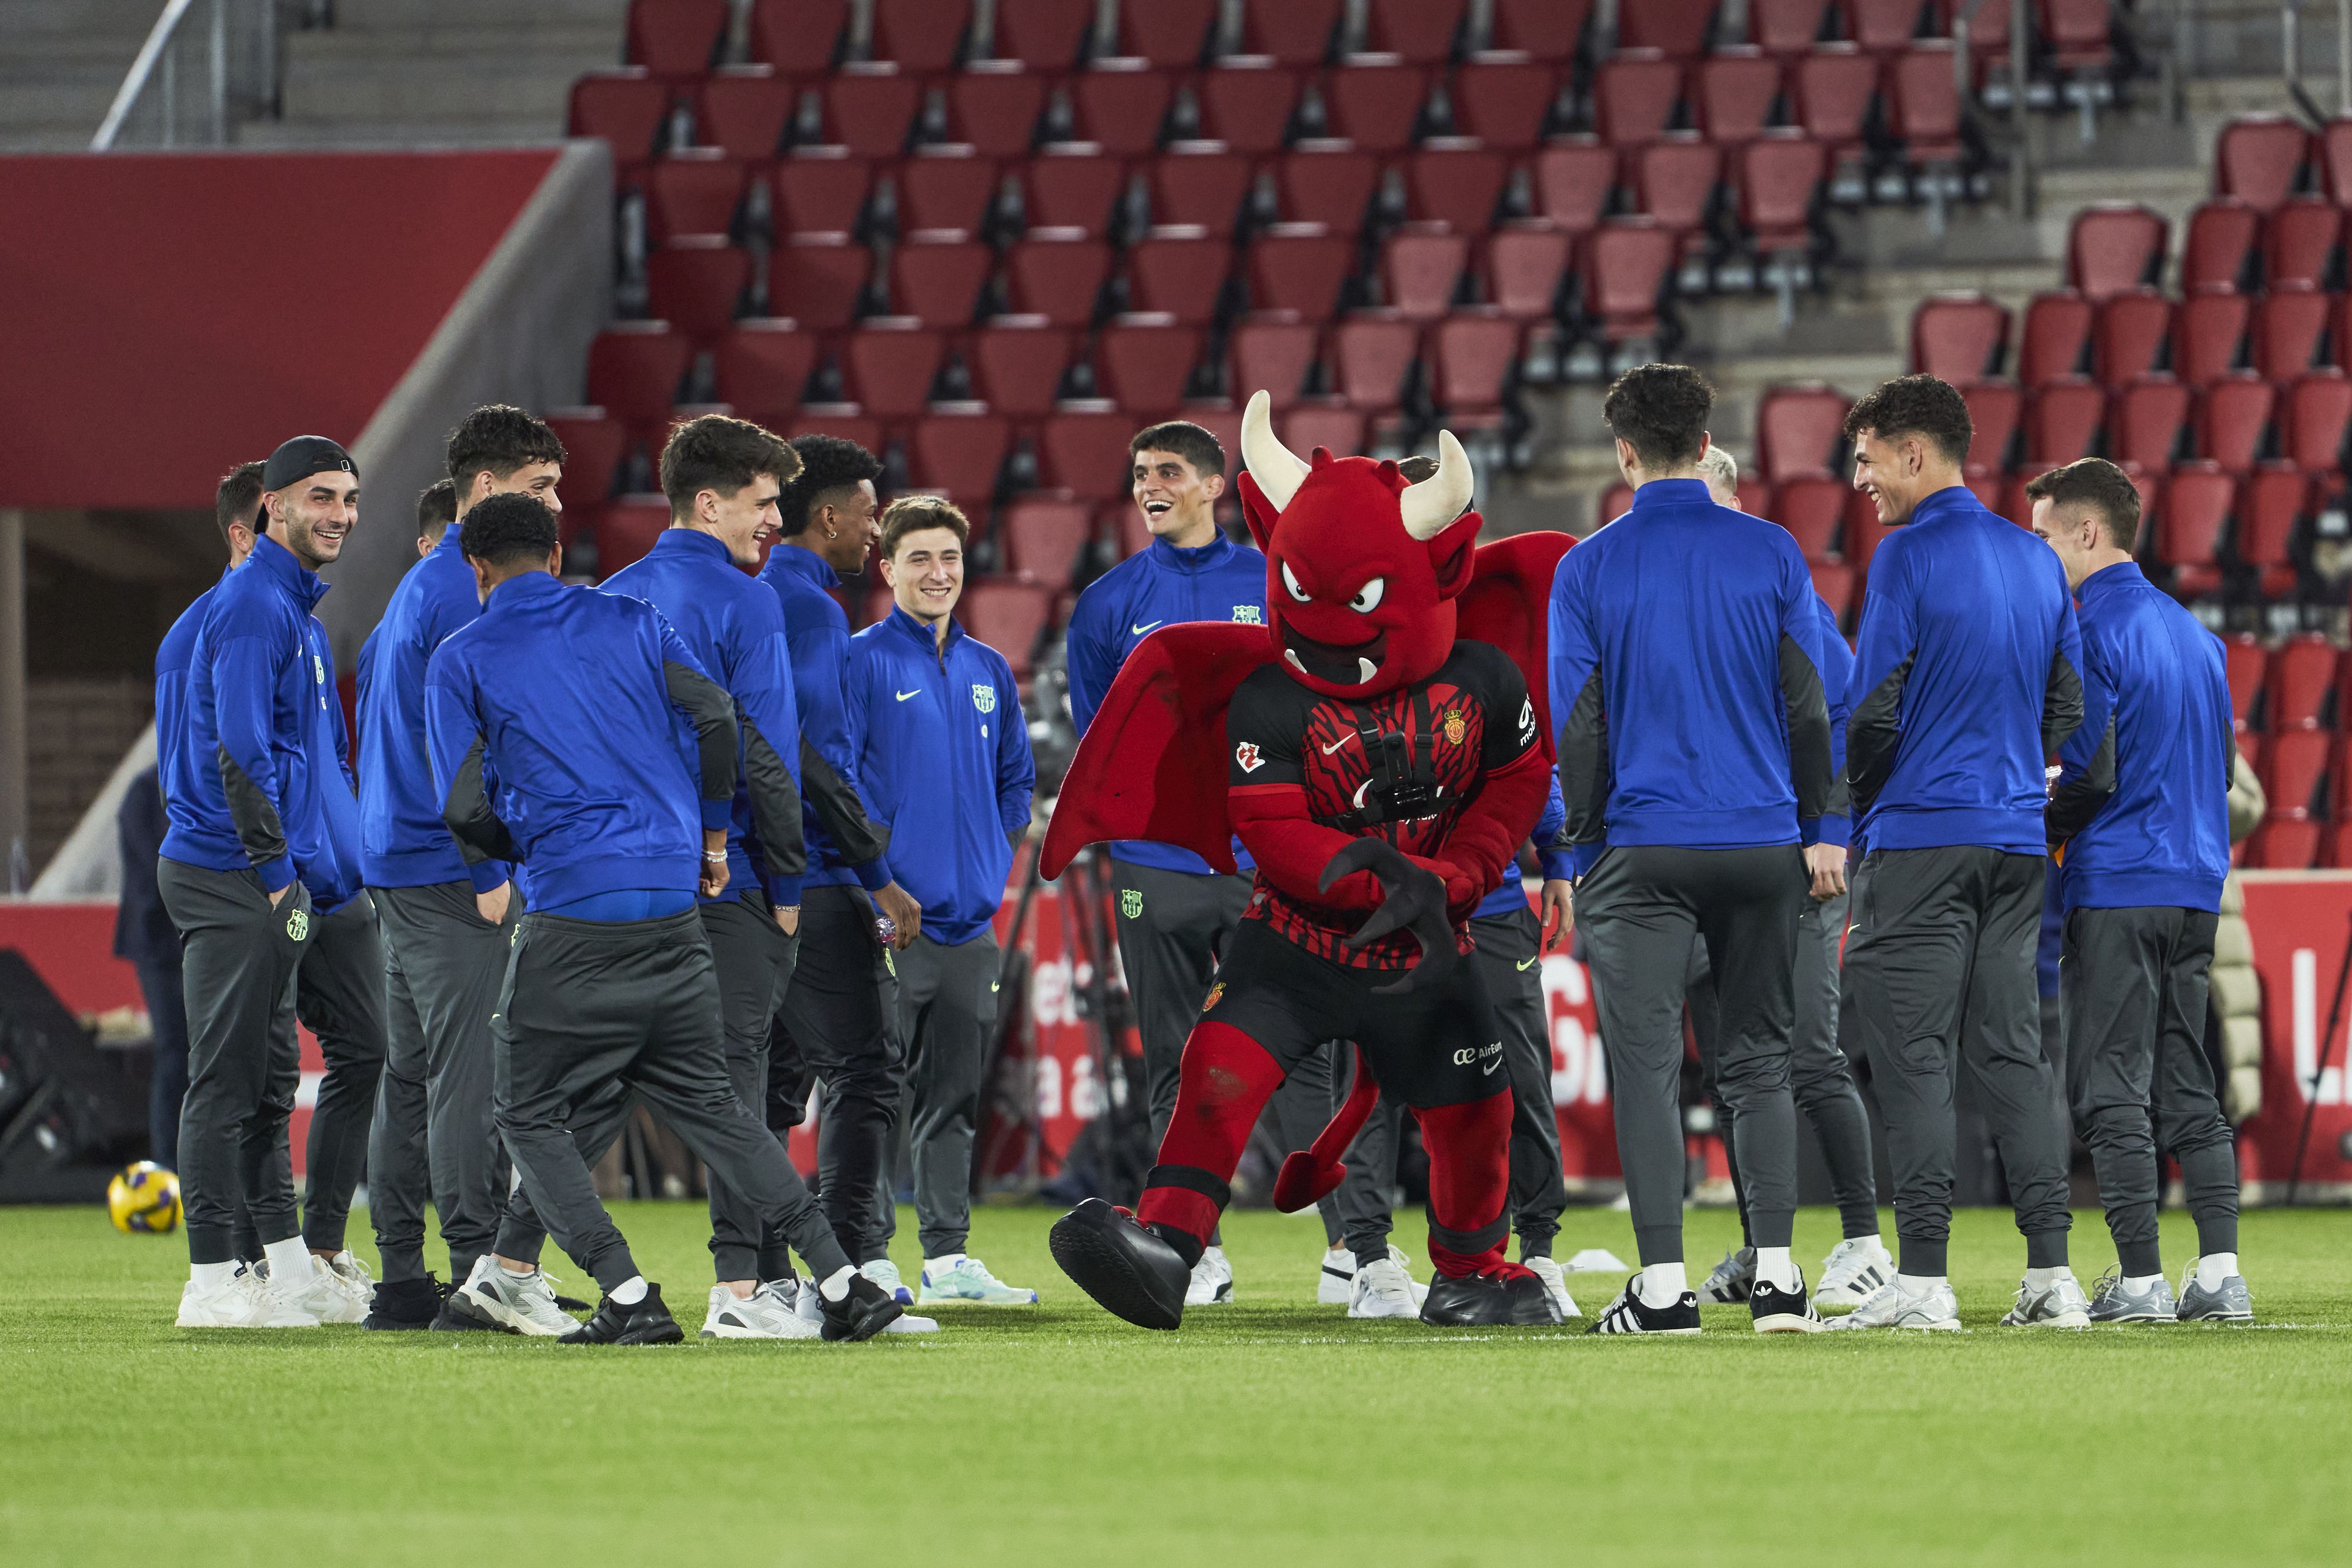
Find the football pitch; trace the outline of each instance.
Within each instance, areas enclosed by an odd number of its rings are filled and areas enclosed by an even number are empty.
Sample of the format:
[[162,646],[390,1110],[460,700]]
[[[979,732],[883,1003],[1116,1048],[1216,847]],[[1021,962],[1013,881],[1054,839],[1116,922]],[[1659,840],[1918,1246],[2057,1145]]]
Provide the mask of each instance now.
[[[174,1330],[182,1242],[116,1234],[100,1209],[0,1209],[0,1536],[10,1568],[39,1563],[2031,1563],[2132,1554],[2264,1563],[2346,1562],[2346,1416],[2352,1411],[2352,1213],[2252,1212],[2241,1244],[2260,1322],[2065,1332],[1998,1329],[2023,1251],[2005,1213],[1964,1212],[1951,1254],[1968,1334],[1755,1336],[1742,1307],[1709,1307],[1702,1337],[1644,1343],[1559,1331],[1434,1331],[1412,1322],[1356,1322],[1312,1301],[1319,1228],[1263,1211],[1228,1217],[1237,1303],[1193,1312],[1177,1335],[1129,1329],[1087,1303],[1047,1258],[1048,1209],[982,1209],[973,1244],[1001,1276],[1045,1293],[1041,1308],[942,1311],[942,1333],[853,1346],[696,1341],[709,1275],[705,1211],[685,1203],[616,1206],[615,1213],[690,1337],[677,1348],[588,1349],[489,1334]],[[1623,1214],[1571,1208],[1560,1244],[1633,1254]],[[1729,1213],[1690,1215],[1694,1280],[1737,1234]],[[2095,1213],[2076,1215],[2075,1268],[2087,1282],[2113,1256]],[[1801,1213],[1796,1239],[1810,1275],[1836,1236],[1832,1212]],[[2185,1217],[2165,1215],[2166,1259],[2176,1274],[2194,1246]],[[1589,1321],[1622,1276],[1570,1276]],[[1418,1255],[1417,1219],[1398,1239]]]

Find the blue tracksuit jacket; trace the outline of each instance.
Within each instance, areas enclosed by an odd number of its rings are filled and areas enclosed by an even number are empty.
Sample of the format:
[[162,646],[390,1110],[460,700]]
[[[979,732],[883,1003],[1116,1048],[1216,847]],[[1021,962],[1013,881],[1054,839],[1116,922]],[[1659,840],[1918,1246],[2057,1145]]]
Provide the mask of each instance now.
[[1609,845],[1716,849],[1817,842],[1834,790],[1818,593],[1794,538],[1774,524],[1713,503],[1702,480],[1668,478],[1642,485],[1628,513],[1570,549],[1556,572],[1549,609],[1549,692],[1565,810],[1562,841],[1575,846],[1580,873]]
[[1853,653],[1838,626],[1835,613],[1817,593],[1814,599],[1820,628],[1821,673],[1830,720],[1832,757],[1834,781],[1829,804],[1821,821],[1819,842],[1843,845],[1850,843],[1850,795],[1846,777],[1846,733],[1851,712],[1848,690],[1854,661]]
[[727,690],[737,705],[745,781],[737,789],[729,832],[730,898],[758,884],[777,908],[798,906],[805,864],[801,797],[800,727],[783,614],[775,596],[734,564],[722,542],[695,528],[672,527],[662,533],[648,554],[602,583],[603,591],[643,599],[661,612],[707,673]]
[[299,875],[322,915],[349,903],[362,888],[358,810],[347,768],[347,746],[329,639],[310,611],[328,587],[272,537],[261,537],[245,564],[215,585],[190,653],[184,709],[189,770],[186,802],[173,804],[173,825],[163,850],[163,856],[215,871],[255,870],[273,894]]
[[[1203,547],[1183,550],[1160,538],[1105,573],[1081,593],[1073,609],[1066,639],[1070,702],[1075,726],[1083,736],[1123,663],[1146,636],[1162,625],[1203,621],[1263,624],[1267,566],[1262,552],[1221,535]],[[1114,856],[1130,863],[1204,875],[1213,873],[1206,861],[1187,849],[1145,841],[1119,841],[1109,846]],[[1234,841],[1239,872],[1248,875],[1254,865]]]
[[[2062,774],[2049,809],[2053,841],[2063,841],[2064,908],[2178,907],[2218,912],[2230,857],[2227,798],[2236,757],[2222,645],[2185,608],[2148,582],[2137,563],[2124,562],[2100,570],[2081,584],[2079,620],[2083,647],[2085,720],[2061,750]],[[2067,807],[2078,783],[2105,773],[2114,783],[2104,803],[2083,799],[2087,822],[2070,819]]]
[[[155,719],[158,756],[158,782],[167,811],[166,847],[172,831],[194,831],[201,828],[195,779],[198,771],[217,769],[217,747],[212,743],[197,747],[189,720],[189,676],[197,638],[218,585],[198,596],[173,622],[159,646],[155,663]],[[185,852],[173,857],[186,861]]]
[[[1556,841],[1565,818],[1557,769],[1553,770],[1547,801],[1532,834],[1545,880],[1572,880],[1575,875],[1572,852],[1558,847]],[[1522,879],[1514,869],[1507,870],[1504,879],[1474,911],[1472,918],[1511,915],[1532,907]]]
[[785,542],[775,545],[757,580],[772,590],[782,610],[803,743],[803,823],[807,886],[856,884],[876,892],[892,882],[893,869],[887,855],[887,836],[873,825],[877,816],[860,773],[859,748],[844,694],[851,649],[846,615],[830,593],[841,579],[815,552]]
[[950,620],[944,646],[903,608],[853,638],[846,699],[863,746],[859,760],[863,779],[892,836],[894,873],[922,908],[922,931],[948,946],[969,942],[987,930],[1004,895],[1013,853],[1008,836],[1024,830],[1030,819],[1035,769],[1015,679],[1005,658]]
[[425,679],[430,656],[448,635],[476,620],[481,610],[475,580],[461,550],[462,520],[450,526],[434,549],[404,574],[362,651],[358,680],[358,722],[362,739],[359,775],[362,862],[367,885],[401,888],[469,880],[478,893],[492,891],[508,878],[509,868],[499,861],[467,865],[443,820],[443,794],[435,784],[426,740]]
[[1872,560],[1849,698],[1848,776],[1859,831],[1871,851],[1971,845],[2039,856],[2045,852],[2046,763],[2084,718],[2080,642],[2063,570],[2048,545],[1983,507],[1965,486],[1955,486],[1922,499],[1908,524],[1889,533]]
[[[445,639],[427,664],[426,730],[436,787],[444,791],[446,819],[467,860],[516,860],[527,866],[532,906],[545,909],[622,891],[697,892],[703,831],[724,831],[732,820],[739,741],[731,700],[706,674],[660,612],[639,600],[563,584],[541,570],[510,579],[493,591],[478,619]],[[683,745],[681,714],[692,726],[692,747]]]

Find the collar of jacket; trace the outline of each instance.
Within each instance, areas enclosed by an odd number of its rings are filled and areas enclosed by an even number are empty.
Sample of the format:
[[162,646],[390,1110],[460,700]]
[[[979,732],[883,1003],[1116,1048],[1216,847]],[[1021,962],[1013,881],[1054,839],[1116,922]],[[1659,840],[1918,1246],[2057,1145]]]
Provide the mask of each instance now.
[[1705,480],[1693,478],[1662,478],[1647,481],[1635,490],[1633,504],[1634,509],[1666,506],[1713,505],[1712,497]]
[[1237,547],[1221,529],[1208,544],[1192,549],[1177,547],[1162,537],[1155,537],[1149,550],[1156,563],[1165,568],[1187,574],[1195,574],[1208,570],[1233,556]]
[[796,573],[828,591],[839,586],[841,579],[830,565],[814,551],[787,541],[779,541],[770,553],[770,566],[778,570]]
[[715,536],[695,528],[673,526],[664,529],[657,537],[653,547],[654,551],[673,554],[698,554],[709,560],[733,568],[733,559],[726,545]]
[[533,570],[507,580],[492,590],[484,606],[485,610],[513,605],[524,601],[554,593],[564,586],[553,575],[543,570]]
[[944,661],[947,652],[967,634],[951,615],[948,620],[944,641],[936,641],[931,629],[896,604],[884,622],[896,632],[915,642],[927,654]]
[[256,538],[254,547],[247,558],[247,564],[258,567],[286,591],[299,601],[306,611],[315,605],[330,587],[313,572],[303,567],[294,554],[267,533]]
[[2119,590],[2146,585],[2147,580],[2136,560],[2126,560],[2112,564],[2091,574],[2084,580],[2075,596],[2078,602],[2087,602],[2095,592],[2102,594]]
[[1961,484],[1934,491],[1917,502],[1907,522],[1909,526],[1916,526],[1924,522],[1933,522],[1971,512],[1991,515],[1968,486]]

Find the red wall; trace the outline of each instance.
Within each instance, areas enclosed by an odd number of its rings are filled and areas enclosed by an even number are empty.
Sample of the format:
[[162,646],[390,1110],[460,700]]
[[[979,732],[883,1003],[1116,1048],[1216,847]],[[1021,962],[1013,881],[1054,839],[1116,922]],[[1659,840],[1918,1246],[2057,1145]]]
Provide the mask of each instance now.
[[541,183],[556,153],[537,150],[468,152],[74,154],[0,159],[0,507],[207,507],[220,474],[300,433],[354,442]]

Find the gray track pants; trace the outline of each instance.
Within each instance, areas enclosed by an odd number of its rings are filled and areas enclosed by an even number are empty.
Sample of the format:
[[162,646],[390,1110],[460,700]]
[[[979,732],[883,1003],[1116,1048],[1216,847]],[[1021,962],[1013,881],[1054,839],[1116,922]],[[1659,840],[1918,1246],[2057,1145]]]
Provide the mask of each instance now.
[[[762,1127],[770,1067],[771,1024],[793,973],[799,937],[783,934],[764,894],[754,890],[699,906],[706,936],[710,946],[719,994],[727,1072],[734,1093]],[[710,1244],[716,1277],[719,1281],[782,1280],[791,1269],[784,1232],[762,1226],[757,1206],[750,1197],[725,1183],[714,1170],[708,1185],[712,1229]],[[793,1186],[814,1215],[816,1207],[794,1172]]]
[[1680,1101],[1685,984],[1693,937],[1707,946],[1717,992],[1719,1088],[1740,1149],[1755,1244],[1772,1248],[1790,1245],[1796,1205],[1795,1120],[1790,1065],[1797,925],[1809,883],[1801,851],[1792,845],[1721,850],[1634,846],[1611,847],[1578,886],[1577,904],[1612,1086],[1615,1128],[1642,1265],[1681,1261],[1685,1157]]
[[320,1041],[324,1067],[309,1131],[303,1214],[304,1242],[314,1250],[331,1253],[343,1249],[353,1193],[367,1169],[373,1121],[386,1051],[385,973],[375,909],[364,891],[341,908],[317,920],[296,977],[296,1014]]
[[2203,1043],[2217,916],[2208,912],[2171,907],[2076,909],[2066,917],[2062,987],[2067,1023],[2069,1096],[2074,1122],[2089,1149],[2123,1274],[2133,1277],[2158,1274],[2159,1147],[2179,1162],[2188,1206],[2198,1225],[2200,1252],[2236,1252],[2239,1193],[2232,1132],[2220,1104]]
[[[969,1239],[971,1168],[982,1088],[983,1054],[998,1012],[1000,949],[992,932],[950,947],[923,935],[896,958],[898,979],[895,1019],[898,1055],[908,1088],[909,1148],[921,1247],[926,1259],[964,1252]],[[896,1234],[896,1207],[890,1200],[887,1173],[877,1187],[884,1244]]]
[[898,1111],[898,1083],[887,1009],[896,970],[874,936],[875,912],[868,894],[856,885],[809,886],[803,891],[798,957],[780,1009],[780,1054],[771,1070],[822,1080],[818,1135],[818,1195],[841,1246],[860,1264],[887,1255],[886,1239],[878,1228],[877,1192],[893,1147]]
[[1903,1272],[1937,1278],[1946,1274],[1954,1166],[1953,1062],[1956,1056],[1969,1065],[2011,1186],[2018,1226],[2027,1239],[2029,1267],[2065,1264],[2069,1225],[2064,1152],[2051,1114],[2051,1071],[2042,1054],[2035,966],[2045,859],[1975,846],[1871,852],[1855,873],[1846,948],[1841,1040],[1848,1056],[1865,1055],[1886,1128]]
[[372,890],[383,944],[388,1047],[369,1153],[371,1214],[385,1281],[424,1278],[425,1203],[430,1195],[453,1281],[467,1279],[477,1258],[491,1249],[511,1186],[509,1163],[493,1124],[491,1023],[523,900],[510,891],[506,922],[494,926],[479,918],[470,882]]

